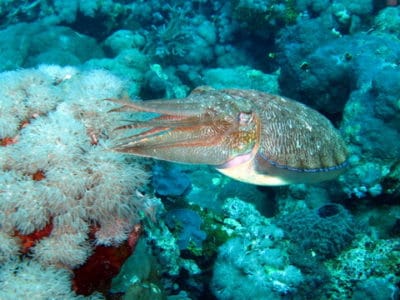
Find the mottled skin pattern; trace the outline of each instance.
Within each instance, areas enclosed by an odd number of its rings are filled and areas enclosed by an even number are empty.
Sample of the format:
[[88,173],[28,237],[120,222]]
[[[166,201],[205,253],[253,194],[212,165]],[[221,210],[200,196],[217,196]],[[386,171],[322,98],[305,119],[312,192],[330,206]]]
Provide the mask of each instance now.
[[329,121],[316,111],[298,102],[279,96],[252,90],[243,90],[235,89],[217,90],[206,87],[198,87],[187,98],[168,100],[154,100],[135,102],[111,100],[122,105],[112,111],[145,112],[155,113],[152,119],[141,121],[132,121],[118,129],[141,130],[121,139],[114,150],[135,155],[182,163],[201,164],[211,165],[221,172],[235,179],[254,184],[265,185],[280,185],[303,182],[316,182],[334,178],[341,173],[347,164],[347,151],[343,140]]

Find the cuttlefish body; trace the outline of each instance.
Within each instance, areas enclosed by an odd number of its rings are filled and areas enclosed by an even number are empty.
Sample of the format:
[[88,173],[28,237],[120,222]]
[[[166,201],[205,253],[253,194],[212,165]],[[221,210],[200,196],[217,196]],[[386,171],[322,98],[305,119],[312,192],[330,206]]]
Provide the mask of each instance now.
[[120,139],[114,150],[135,155],[180,163],[201,164],[211,165],[225,175],[244,182],[260,185],[283,185],[293,183],[305,183],[322,181],[334,178],[340,174],[347,165],[347,150],[344,142],[329,120],[314,110],[298,102],[279,96],[252,90],[231,89],[217,90],[207,87],[198,87],[187,97],[182,99],[135,101],[111,100],[122,105],[111,111],[146,112],[157,114],[151,118],[143,121],[131,121],[117,129],[140,129],[140,132]]

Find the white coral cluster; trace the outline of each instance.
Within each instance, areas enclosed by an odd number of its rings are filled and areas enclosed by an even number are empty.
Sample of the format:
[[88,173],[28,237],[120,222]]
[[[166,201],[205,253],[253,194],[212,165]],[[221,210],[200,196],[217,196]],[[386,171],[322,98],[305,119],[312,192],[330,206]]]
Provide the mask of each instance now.
[[71,273],[64,269],[57,268],[53,266],[44,266],[35,261],[24,261],[18,264],[14,262],[9,262],[2,266],[0,274],[0,299],[4,300],[25,299],[61,299],[65,300],[74,299],[90,299],[92,300],[103,299],[101,295],[97,293],[89,297],[77,296],[75,294],[71,289],[69,282],[70,282]]
[[283,231],[258,212],[253,204],[247,203],[237,198],[227,198],[223,207],[223,212],[225,216],[223,229],[234,236],[219,248],[218,255],[215,262],[211,284],[211,288],[218,299],[259,299],[268,300],[296,298],[297,291],[305,282],[304,277],[301,270],[290,263],[283,239]]
[[[134,225],[138,222],[143,210],[148,206],[146,197],[137,192],[147,181],[148,175],[142,166],[133,158],[114,153],[109,150],[113,129],[119,125],[118,116],[107,113],[115,104],[103,99],[121,96],[124,84],[117,78],[102,70],[81,72],[69,67],[41,66],[36,69],[13,71],[0,74],[0,141],[12,140],[7,146],[0,146],[0,263],[12,262],[19,250],[18,244],[19,240],[15,235],[15,230],[21,234],[31,234],[51,223],[53,227],[49,236],[41,239],[31,250],[32,260],[43,266],[55,266],[67,268],[74,268],[84,263],[92,251],[93,244],[108,245],[116,245],[126,240]],[[23,263],[14,274],[13,280],[17,283],[24,284],[24,278],[16,278],[26,269],[32,268],[32,275],[41,268],[32,263]],[[5,264],[0,270],[0,284],[3,293],[8,287],[3,276],[10,270]],[[95,235],[95,241],[89,241],[89,231],[94,227],[99,228]]]

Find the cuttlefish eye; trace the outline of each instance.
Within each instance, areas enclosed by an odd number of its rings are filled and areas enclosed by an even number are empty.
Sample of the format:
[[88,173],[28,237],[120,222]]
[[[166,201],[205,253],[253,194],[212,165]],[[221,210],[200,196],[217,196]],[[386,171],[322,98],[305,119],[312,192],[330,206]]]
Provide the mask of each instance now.
[[252,113],[248,112],[240,112],[238,115],[238,121],[240,125],[246,125],[252,122],[253,117]]

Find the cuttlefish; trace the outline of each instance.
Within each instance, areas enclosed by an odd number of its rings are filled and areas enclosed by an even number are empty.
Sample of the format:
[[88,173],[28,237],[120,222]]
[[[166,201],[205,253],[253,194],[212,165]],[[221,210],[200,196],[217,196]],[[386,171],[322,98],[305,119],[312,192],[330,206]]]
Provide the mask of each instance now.
[[187,98],[167,100],[128,101],[115,99],[109,99],[121,105],[111,111],[126,112],[141,112],[154,113],[150,119],[132,120],[117,129],[121,130],[138,129],[133,135],[121,137],[114,147],[115,151],[162,160],[181,163],[210,165],[225,175],[240,181],[258,185],[282,185],[294,183],[310,183],[333,179],[341,173],[347,165],[348,153],[343,139],[328,119],[313,109],[291,99],[254,90],[232,89],[217,90],[207,87],[198,87]]

